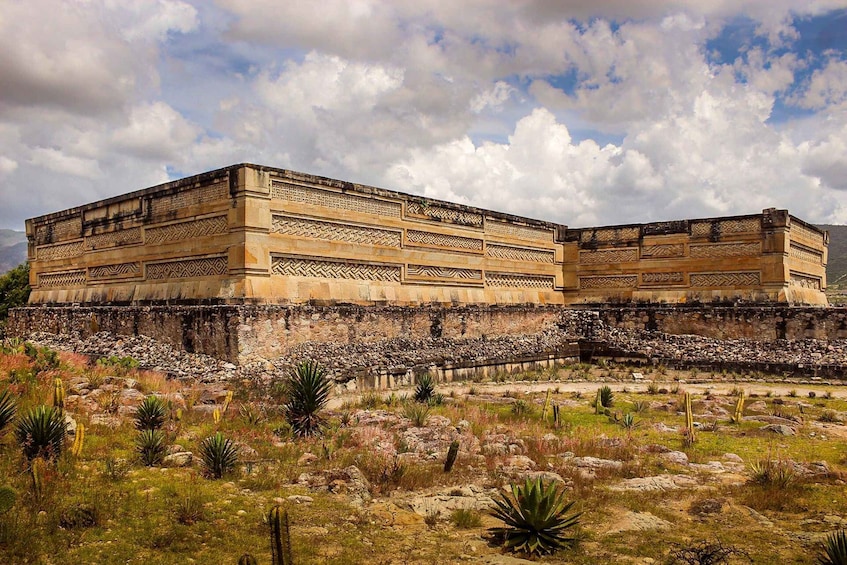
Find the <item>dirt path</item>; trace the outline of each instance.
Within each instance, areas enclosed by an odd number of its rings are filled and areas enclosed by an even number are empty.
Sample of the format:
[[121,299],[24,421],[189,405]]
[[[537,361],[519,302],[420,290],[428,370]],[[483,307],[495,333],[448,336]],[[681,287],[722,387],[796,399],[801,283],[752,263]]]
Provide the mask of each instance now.
[[[463,382],[443,383],[438,385],[436,392],[443,394],[448,394],[454,391],[458,395],[468,394],[472,387],[481,394],[501,394],[505,392],[541,392],[551,388],[564,393],[574,392],[595,393],[599,386],[608,385],[616,392],[622,392],[624,388],[631,392],[646,392],[650,382],[669,390],[677,386],[681,389],[697,394],[702,394],[708,390],[715,394],[724,395],[736,388],[742,388],[748,396],[753,393],[764,397],[768,391],[774,396],[787,396],[791,391],[795,391],[798,399],[808,399],[808,393],[813,390],[819,397],[829,391],[833,397],[847,399],[847,386],[839,385],[804,385],[793,383],[771,382],[709,382],[687,383],[684,379],[677,381],[671,375],[668,380],[617,382],[587,380],[581,381],[537,381],[522,381],[507,383],[477,383]],[[351,392],[331,398],[329,408],[338,408],[346,402],[355,402],[361,399],[362,392]],[[398,395],[411,395],[415,391],[411,386],[402,388],[379,391],[384,397],[394,393]]]

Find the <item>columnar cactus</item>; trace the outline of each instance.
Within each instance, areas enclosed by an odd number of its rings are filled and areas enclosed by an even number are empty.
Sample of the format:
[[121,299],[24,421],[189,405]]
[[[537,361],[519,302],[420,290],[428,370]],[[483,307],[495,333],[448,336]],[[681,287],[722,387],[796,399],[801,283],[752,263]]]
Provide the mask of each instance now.
[[541,420],[546,422],[546,418],[548,411],[550,407],[551,399],[551,393],[553,392],[549,389],[547,389],[545,401],[543,407]]
[[444,467],[444,473],[450,472],[456,460],[458,454],[459,446],[460,445],[458,440],[454,440],[451,444],[448,450],[447,456]]
[[74,457],[79,457],[81,454],[83,448],[85,432],[85,428],[83,424],[79,423],[76,430],[74,440],[72,447],[71,452]]
[[688,440],[688,443],[694,443],[696,439],[691,402],[691,395],[687,391],[684,396],[685,413],[686,421],[686,432]]
[[62,379],[58,377],[54,379],[53,400],[53,405],[61,410],[64,408],[65,392],[64,385]]
[[287,511],[281,511],[280,506],[276,505],[270,509],[268,516],[268,521],[270,529],[270,534],[272,557],[272,565],[291,565],[292,562],[290,540],[289,523],[289,519]]
[[733,420],[736,423],[740,424],[743,419],[744,403],[744,394],[743,389],[739,395],[735,408]]

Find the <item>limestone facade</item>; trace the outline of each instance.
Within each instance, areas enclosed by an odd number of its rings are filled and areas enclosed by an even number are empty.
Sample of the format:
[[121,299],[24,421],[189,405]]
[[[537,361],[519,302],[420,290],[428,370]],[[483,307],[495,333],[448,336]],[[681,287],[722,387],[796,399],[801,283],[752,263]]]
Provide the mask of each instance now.
[[736,300],[825,305],[827,234],[781,210],[769,209],[756,215],[581,229],[274,168],[241,164],[26,221],[31,267],[31,304],[272,304],[437,306],[488,305],[555,305],[641,301],[674,303]]

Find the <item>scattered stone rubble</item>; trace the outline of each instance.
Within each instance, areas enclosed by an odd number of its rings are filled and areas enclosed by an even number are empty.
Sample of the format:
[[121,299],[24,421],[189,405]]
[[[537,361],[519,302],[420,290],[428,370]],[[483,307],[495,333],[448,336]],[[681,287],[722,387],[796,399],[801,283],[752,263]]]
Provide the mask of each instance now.
[[684,366],[731,364],[792,365],[813,372],[818,367],[847,367],[847,340],[782,340],[763,342],[745,339],[721,340],[692,335],[677,335],[613,328],[600,321],[595,311],[563,311],[561,323],[540,333],[459,340],[446,338],[398,339],[375,343],[307,343],[292,348],[285,356],[239,367],[205,355],[191,354],[144,336],[116,336],[102,331],[85,339],[42,333],[33,334],[29,339],[37,344],[98,356],[130,356],[139,361],[142,367],[162,371],[177,378],[192,377],[204,382],[237,378],[271,378],[284,373],[299,360],[310,358],[320,361],[338,382],[346,382],[368,374],[388,373],[406,375],[449,364],[478,365],[575,352],[572,344],[581,339],[604,344],[612,351],[642,359],[646,364],[675,363]]

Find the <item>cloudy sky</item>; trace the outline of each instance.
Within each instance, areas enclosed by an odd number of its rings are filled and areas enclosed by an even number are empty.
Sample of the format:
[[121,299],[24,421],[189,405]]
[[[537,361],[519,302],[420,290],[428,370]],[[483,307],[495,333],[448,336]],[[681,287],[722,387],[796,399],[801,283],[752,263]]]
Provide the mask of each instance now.
[[24,219],[246,160],[580,226],[749,213],[776,206],[814,222],[847,223],[847,0],[325,0],[146,0],[0,0],[0,228],[23,229]]

